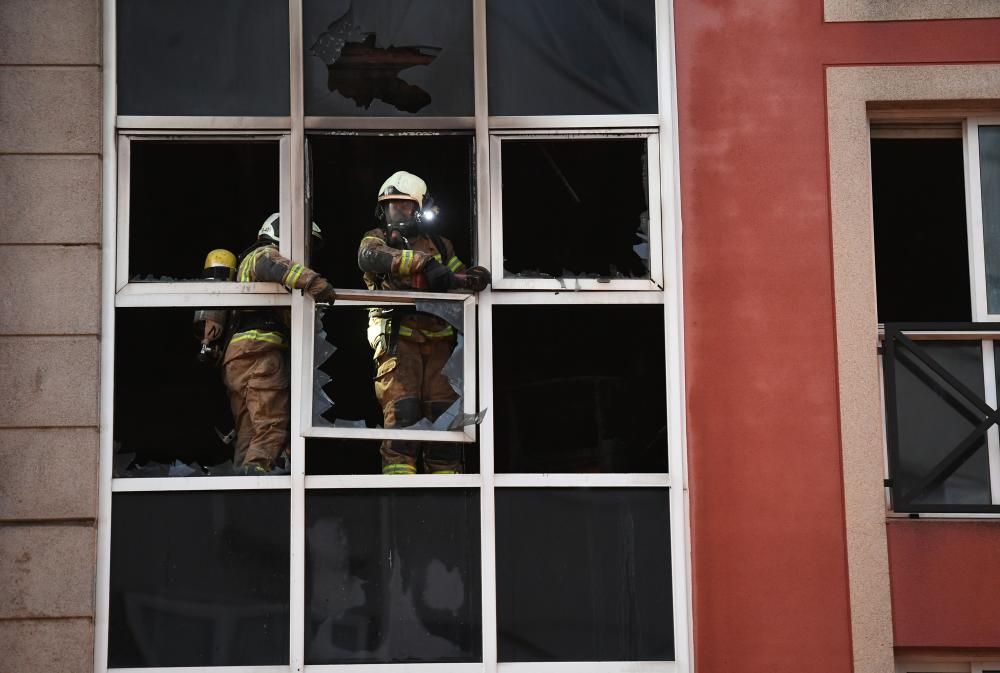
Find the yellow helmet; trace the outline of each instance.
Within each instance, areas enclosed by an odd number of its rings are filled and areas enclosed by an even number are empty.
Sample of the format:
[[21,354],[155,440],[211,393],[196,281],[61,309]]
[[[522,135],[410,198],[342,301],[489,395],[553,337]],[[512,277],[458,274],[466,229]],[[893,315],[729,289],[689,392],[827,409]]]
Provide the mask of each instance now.
[[213,280],[234,280],[236,273],[236,256],[231,252],[225,249],[214,249],[208,253],[205,259],[204,268],[201,278]]

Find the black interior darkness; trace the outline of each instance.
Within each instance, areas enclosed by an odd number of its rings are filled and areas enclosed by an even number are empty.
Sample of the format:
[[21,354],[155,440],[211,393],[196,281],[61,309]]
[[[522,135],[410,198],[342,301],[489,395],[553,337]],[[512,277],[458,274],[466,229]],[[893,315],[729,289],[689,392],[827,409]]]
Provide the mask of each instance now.
[[648,200],[646,176],[646,143],[644,139],[588,140],[505,141],[503,145],[503,242],[505,275],[565,277],[649,278],[649,266],[632,247],[644,242],[638,235],[642,217],[648,217]]
[[879,322],[967,322],[971,320],[971,305],[962,141],[957,139],[873,139],[871,148],[878,317]]
[[387,178],[397,171],[404,170],[419,176],[427,183],[430,194],[441,210],[432,231],[452,241],[458,257],[468,265],[472,265],[471,245],[474,222],[473,204],[472,139],[471,135],[411,135],[405,136],[315,135],[307,138],[311,165],[310,198],[312,218],[322,229],[325,243],[322,249],[311,254],[311,265],[339,288],[365,288],[357,262],[357,250],[364,233],[376,226],[375,213],[378,190]]
[[215,248],[224,248],[238,255],[256,240],[258,230],[265,219],[279,209],[279,145],[277,141],[246,142],[132,141],[131,146],[129,276],[183,279],[200,279],[206,253]]

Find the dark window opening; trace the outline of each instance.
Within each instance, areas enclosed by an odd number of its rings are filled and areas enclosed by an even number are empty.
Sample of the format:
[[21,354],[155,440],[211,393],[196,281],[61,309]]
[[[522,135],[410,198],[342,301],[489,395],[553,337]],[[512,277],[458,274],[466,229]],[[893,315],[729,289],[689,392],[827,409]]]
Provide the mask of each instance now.
[[971,294],[966,219],[963,148],[961,139],[874,139],[871,144],[878,322],[967,322],[971,320]]
[[118,112],[123,115],[280,116],[289,115],[290,103],[288,6],[286,0],[170,0],[117,0]]
[[129,274],[131,281],[200,279],[206,254],[213,249],[224,248],[238,255],[253,244],[265,219],[279,209],[279,144],[275,142],[173,142],[132,140],[131,144]]
[[111,668],[279,665],[289,662],[289,499],[287,491],[231,491],[227,492],[139,493],[114,493],[112,500],[112,518],[108,663]]
[[504,140],[502,156],[502,179],[504,276],[529,278],[650,278],[649,214],[646,143],[644,139],[609,140]]
[[489,111],[491,115],[544,115],[657,113],[657,73],[655,4],[653,0],[593,0],[589,2],[563,3],[544,0],[491,0],[487,2]]
[[496,469],[501,472],[667,472],[666,392],[663,306],[583,306],[495,306],[493,321]]
[[[306,441],[306,475],[339,475],[380,474],[382,470],[380,452],[381,440],[331,439],[309,438]],[[479,442],[461,444],[465,474],[474,474],[479,472]],[[423,442],[422,447],[433,443]]]
[[477,662],[482,660],[479,491],[462,489],[403,489],[394,491],[342,490],[325,492],[309,491],[306,495],[306,664],[452,662]]
[[472,137],[468,135],[372,136],[315,136],[308,138],[311,160],[310,194],[312,218],[322,229],[325,242],[323,249],[312,254],[312,265],[337,287],[365,289],[357,261],[358,246],[365,233],[377,225],[375,214],[378,190],[387,178],[397,171],[405,170],[422,178],[440,211],[430,232],[448,239],[454,244],[456,255],[467,265],[473,265],[471,254],[474,219],[473,208]]
[[[114,466],[115,477],[224,476],[233,474],[234,439],[230,436],[234,423],[220,366],[199,361],[200,340],[196,337],[193,322],[195,308],[129,308],[116,311]],[[281,457],[275,473],[287,472],[287,458]]]
[[496,563],[497,577],[498,657],[501,662],[536,661],[671,661],[674,657],[669,540],[668,491],[664,489],[503,488],[496,491]]
[[303,5],[305,109],[307,115],[397,116],[410,114],[433,115],[472,115],[474,111],[473,86],[472,4],[464,0],[370,0],[333,3],[326,0],[306,0]]

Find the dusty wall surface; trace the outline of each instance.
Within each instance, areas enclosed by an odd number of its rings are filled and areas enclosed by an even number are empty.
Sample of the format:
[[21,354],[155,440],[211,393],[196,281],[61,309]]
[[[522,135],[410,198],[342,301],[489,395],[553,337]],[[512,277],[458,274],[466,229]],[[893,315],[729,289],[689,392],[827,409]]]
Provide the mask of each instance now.
[[[845,478],[856,466],[842,449],[827,120],[826,72],[836,65],[977,62],[1000,62],[1000,20],[911,21],[894,23],[825,23],[822,0],[773,0],[763,3],[720,3],[713,0],[675,1],[685,297],[685,334],[691,512],[695,662],[698,673],[750,672],[789,673],[814,669],[876,673],[892,670],[891,616],[886,604],[887,560],[880,470],[853,489],[845,489]],[[881,507],[874,527],[868,517],[871,502]],[[875,604],[864,593],[881,583]]]
[[98,405],[101,141],[100,1],[96,0],[4,0],[0,5],[0,288],[0,378],[5,384],[0,399],[0,648],[5,652],[2,669],[14,672],[80,672],[92,670],[98,469]]

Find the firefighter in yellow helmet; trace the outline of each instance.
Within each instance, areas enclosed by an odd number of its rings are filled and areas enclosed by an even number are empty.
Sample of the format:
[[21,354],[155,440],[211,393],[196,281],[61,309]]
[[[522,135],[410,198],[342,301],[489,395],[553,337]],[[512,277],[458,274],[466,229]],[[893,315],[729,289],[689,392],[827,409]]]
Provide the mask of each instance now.
[[[237,434],[234,452],[234,467],[248,474],[268,473],[276,458],[289,447],[289,374],[288,349],[290,316],[288,308],[256,308],[235,310],[223,359],[223,380],[227,389]],[[289,290],[300,289],[312,296],[316,301],[332,303],[336,296],[332,285],[316,272],[281,255],[278,250],[280,216],[276,213],[268,217],[259,230],[257,241],[243,253],[236,272],[236,280],[240,282],[278,282]],[[315,242],[321,242],[321,232],[314,222],[311,228]]]
[[[469,269],[456,257],[451,240],[423,231],[422,219],[428,187],[420,177],[400,170],[388,178],[378,192],[377,227],[364,234],[358,252],[358,263],[368,289],[446,291],[451,289],[484,290],[491,281],[489,271],[481,266]],[[382,407],[385,428],[407,428],[425,417],[433,422],[459,397],[441,371],[456,345],[456,335],[451,325],[436,316],[395,308],[371,310],[368,332],[376,363],[375,393]],[[419,468],[428,473],[461,473],[462,467],[460,446],[450,443],[385,440],[381,445],[382,469],[384,474],[415,474]]]

